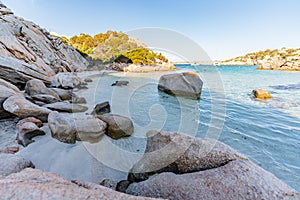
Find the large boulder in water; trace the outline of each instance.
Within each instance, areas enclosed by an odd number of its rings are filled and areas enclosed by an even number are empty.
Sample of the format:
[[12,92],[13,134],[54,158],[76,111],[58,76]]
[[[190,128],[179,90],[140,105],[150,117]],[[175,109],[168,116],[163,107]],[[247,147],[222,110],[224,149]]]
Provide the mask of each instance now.
[[[30,167],[34,167],[34,166],[31,161],[27,160],[24,158],[20,156],[12,154],[4,154],[0,153],[0,177],[2,176],[6,176],[10,174],[19,172],[24,169]],[[2,193],[1,194],[1,198],[3,198]]]
[[153,198],[131,196],[126,194],[117,192],[102,186],[96,184],[79,181],[70,181],[63,177],[56,174],[33,169],[26,169],[18,173],[9,175],[9,176],[0,179],[0,187],[1,199],[70,199],[83,199],[120,200],[150,200]]
[[195,99],[199,99],[200,97],[203,83],[198,74],[191,72],[182,72],[184,73],[179,73],[169,74],[161,76],[159,81],[158,88],[160,90],[166,93],[177,96],[181,96],[190,98]]
[[83,84],[83,82],[76,74],[72,73],[59,73],[52,77],[51,85],[54,87],[60,88],[71,89],[78,87],[82,84]]
[[174,133],[161,131],[151,131],[147,134],[148,138],[146,151],[144,156],[133,168],[128,180],[133,183],[126,188],[126,193],[136,195],[160,198],[175,199],[238,199],[242,197],[245,199],[299,199],[300,197],[296,191],[270,173],[259,167],[242,155],[238,153],[228,146],[212,139],[200,139],[178,133]]
[[15,96],[11,96],[4,101],[3,106],[4,110],[15,115],[22,118],[31,117],[35,117],[43,121],[47,121],[48,116],[51,111],[50,109],[44,108],[32,103],[24,98],[23,96],[19,95],[13,95]]
[[107,130],[106,135],[114,139],[119,139],[125,137],[127,137],[133,134],[134,130],[133,122],[128,118],[126,117],[114,114],[105,114],[97,116],[98,118],[107,123]]

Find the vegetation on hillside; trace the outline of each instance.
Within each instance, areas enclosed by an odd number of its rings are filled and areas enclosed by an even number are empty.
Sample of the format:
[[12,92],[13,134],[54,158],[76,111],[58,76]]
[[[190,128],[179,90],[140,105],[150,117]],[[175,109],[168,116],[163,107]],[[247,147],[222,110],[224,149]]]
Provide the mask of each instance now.
[[109,62],[113,60],[120,55],[124,55],[132,60],[134,64],[142,64],[153,65],[159,63],[168,62],[167,58],[166,58],[160,53],[158,54],[147,48],[142,44],[140,44],[126,34],[119,32],[109,31],[105,33],[100,33],[92,37],[92,36],[83,33],[78,36],[74,36],[69,39],[62,37],[62,40],[75,48],[81,53],[90,57],[94,59],[100,59],[105,62]]
[[243,56],[241,56],[227,60],[223,61],[224,62],[247,62],[251,61],[254,63],[255,63],[260,60],[270,60],[274,58],[274,57],[278,57],[284,59],[294,57],[298,57],[299,59],[300,53],[300,48],[294,49],[283,48],[281,49],[276,49],[272,50],[268,49],[264,51],[255,52],[253,53],[249,53]]

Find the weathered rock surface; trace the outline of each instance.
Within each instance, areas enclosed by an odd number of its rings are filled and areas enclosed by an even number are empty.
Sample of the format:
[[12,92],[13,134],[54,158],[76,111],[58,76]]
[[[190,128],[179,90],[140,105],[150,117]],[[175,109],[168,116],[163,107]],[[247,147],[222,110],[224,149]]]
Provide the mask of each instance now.
[[131,136],[134,131],[134,127],[132,122],[129,118],[122,116],[114,114],[105,114],[97,116],[98,118],[107,123],[107,130],[106,135],[114,139],[119,139],[121,138]]
[[185,72],[181,73],[169,74],[161,76],[160,81],[159,79],[158,89],[166,93],[177,96],[181,96],[190,98],[195,99],[199,99],[200,97],[203,83],[199,76],[195,73],[191,72]]
[[108,113],[112,112],[111,111],[111,110],[109,102],[102,102],[104,103],[97,104],[93,110],[94,111],[90,114],[95,115],[100,115]]
[[177,174],[190,173],[215,168],[225,165],[231,161],[239,159],[247,159],[228,146],[215,140],[209,139],[198,139],[184,134],[154,130],[147,133],[147,144],[145,154],[141,160],[134,165],[129,176],[129,181],[133,181],[133,182],[145,180],[150,176],[156,173],[167,172],[173,172]]
[[3,102],[9,97],[15,95],[20,94],[20,91],[15,86],[8,82],[2,79],[0,79],[0,119],[3,119],[8,118],[13,116],[13,114],[8,112],[3,109]]
[[[0,39],[0,78],[1,78],[8,81],[12,83],[20,88],[24,87],[26,82],[34,78],[37,79],[41,80],[46,83],[50,83],[50,78],[48,77],[46,72],[34,65],[29,64],[23,61],[19,60],[15,58],[9,57],[6,56],[1,54],[1,42],[1,34]],[[1,28],[0,26],[0,30],[1,32]]]
[[56,101],[60,101],[61,100],[59,96],[56,92],[51,89],[46,87],[46,86],[41,80],[33,79],[29,81],[26,84],[25,88],[25,92],[32,97],[35,95],[49,95],[53,96],[56,100]]
[[21,120],[17,123],[17,125],[21,125],[28,122],[34,123],[37,127],[41,127],[43,126],[43,122],[40,120],[33,117],[27,117],[29,118],[25,118]]
[[59,73],[52,77],[51,85],[54,87],[60,88],[71,89],[78,87],[80,87],[83,83],[83,82],[76,74],[72,73]]
[[18,173],[9,175],[9,176],[0,179],[0,188],[1,198],[6,199],[70,199],[91,199],[112,200],[110,199],[119,200],[146,200],[151,198],[133,196],[117,192],[99,185],[78,181],[70,181],[58,175],[51,173],[43,172],[39,170],[31,169],[26,169]]
[[272,98],[271,94],[265,89],[256,89],[252,91],[252,93],[254,97],[254,98],[261,99],[267,99]]
[[35,94],[37,95],[33,95],[32,98],[35,102],[41,102],[45,104],[49,104],[59,102],[62,100],[58,99],[55,97],[51,95],[43,94]]
[[[24,169],[30,167],[34,167],[34,166],[31,162],[31,161],[25,159],[20,156],[12,154],[0,154],[0,177],[10,175],[10,174],[19,172]],[[2,193],[1,194],[1,198],[3,198]]]
[[[65,43],[59,38],[51,36],[50,33],[31,22],[15,16],[2,4],[1,9],[2,14],[0,20],[1,27],[0,28],[1,35],[0,36],[0,54],[6,57],[14,58],[21,61],[19,65],[10,65],[11,75],[19,75],[20,79],[19,80],[14,76],[6,78],[19,82],[24,83],[33,77],[44,81],[48,81],[48,77],[51,76],[60,71],[78,71],[86,69],[88,62],[72,47]],[[33,73],[24,73],[25,71],[19,69],[27,62],[26,72],[31,72]],[[23,80],[30,76],[30,78],[25,81]],[[5,15],[2,15],[4,11]]]
[[50,104],[47,104],[43,106],[43,107],[47,108],[51,110],[62,112],[75,113],[80,112],[84,112],[88,110],[88,107],[76,104],[73,104],[67,101],[62,101],[64,102],[58,102]]
[[118,183],[118,182],[113,180],[107,179],[105,179],[99,184],[105,187],[109,188],[116,191],[116,187]]
[[235,151],[227,145],[211,139],[199,139],[178,133],[174,133],[161,131],[151,131],[147,133],[148,139],[146,151],[144,157],[131,170],[135,172],[128,177],[129,181],[134,182],[128,186],[126,193],[135,195],[173,199],[270,199],[300,199],[299,194],[293,189],[278,179],[273,175],[259,167],[243,156]]
[[250,200],[271,199],[293,199],[295,200],[300,198],[300,194],[268,172],[265,171],[249,161],[243,160],[235,160],[237,161],[232,161],[225,165],[217,168],[193,173],[178,175],[173,173],[167,172],[152,176],[147,180],[143,182],[131,184],[127,189],[128,194],[158,198],[165,198],[173,200],[197,200],[201,199],[205,200],[216,199],[246,199]]
[[47,121],[48,115],[51,111],[49,109],[41,107],[30,102],[20,95],[13,95],[15,96],[11,96],[4,101],[3,106],[3,107],[6,111],[15,115],[22,118],[31,117],[35,117],[41,120],[42,121]]
[[22,120],[18,123],[16,127],[18,132],[17,135],[17,139],[18,143],[25,147],[29,145],[31,143],[35,141],[31,138],[41,135],[45,135],[45,132],[41,129],[39,128],[37,124],[41,123],[38,120],[37,123],[31,122],[30,123],[28,119],[25,121],[26,120],[22,121]]
[[75,143],[77,139],[77,141],[87,141],[92,143],[94,142],[98,142],[101,137],[105,132],[107,125],[102,121],[92,116],[81,116],[76,118],[72,115],[67,115],[61,114],[55,111],[50,113],[48,120],[48,125],[51,131],[52,137],[62,142],[67,143]]

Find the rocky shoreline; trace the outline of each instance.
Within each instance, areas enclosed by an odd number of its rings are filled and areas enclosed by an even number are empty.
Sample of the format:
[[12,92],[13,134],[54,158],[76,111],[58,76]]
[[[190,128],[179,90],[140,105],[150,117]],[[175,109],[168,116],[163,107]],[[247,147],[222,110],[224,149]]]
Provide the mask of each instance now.
[[[1,144],[0,155],[0,187],[1,199],[151,199],[155,198],[170,199],[280,199],[300,199],[300,194],[273,175],[254,164],[248,159],[228,146],[215,140],[194,138],[183,133],[176,133],[152,130],[147,133],[147,147],[142,157],[132,168],[126,180],[114,182],[105,172],[106,168],[98,163],[86,169],[79,168],[78,173],[84,181],[86,172],[97,182],[112,189],[105,188],[99,184],[90,183],[79,180],[69,180],[59,175],[43,171],[35,159],[41,155],[46,155],[43,159],[44,163],[52,165],[54,155],[60,155],[57,162],[62,161],[55,167],[71,169],[67,167],[69,159],[84,167],[87,162],[95,162],[95,158],[88,153],[79,155],[84,144],[92,146],[105,139],[111,142],[131,136],[134,132],[134,125],[130,118],[111,112],[109,102],[101,102],[95,105],[90,102],[90,97],[77,95],[76,91],[86,90],[91,93],[89,86],[94,83],[92,77],[101,72],[86,72],[86,77],[80,77],[79,72],[88,70],[89,62],[73,48],[69,46],[60,39],[52,36],[45,30],[34,24],[16,16],[0,2],[0,106],[0,125],[7,129],[1,130],[1,134],[9,134],[4,138],[10,140]],[[198,100],[201,94],[203,82],[197,74],[190,72],[163,75],[157,84],[157,89],[168,94]],[[126,66],[121,71],[140,72],[173,69],[171,65],[152,67],[146,66]],[[34,151],[33,160],[25,159],[26,151],[32,147]],[[128,81],[116,82],[109,87],[127,87]],[[109,180],[103,180],[95,176],[102,172]],[[118,171],[113,169],[113,175],[117,176]],[[11,136],[17,138],[14,144]],[[71,159],[66,157],[72,151]],[[79,156],[82,160],[76,160]],[[63,155],[61,149],[65,150]]]

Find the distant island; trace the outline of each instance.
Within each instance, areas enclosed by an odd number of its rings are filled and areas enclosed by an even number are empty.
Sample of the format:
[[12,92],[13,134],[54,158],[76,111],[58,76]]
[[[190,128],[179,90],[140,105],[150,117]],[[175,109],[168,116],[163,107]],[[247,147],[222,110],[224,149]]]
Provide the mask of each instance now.
[[258,66],[258,69],[267,70],[281,70],[300,71],[300,48],[295,49],[291,48],[282,48],[280,49],[276,49],[272,50],[268,49],[264,51],[261,51],[247,54],[243,56],[241,56],[223,61],[217,62],[214,64],[219,65],[235,65],[239,66],[244,65],[254,65]]

